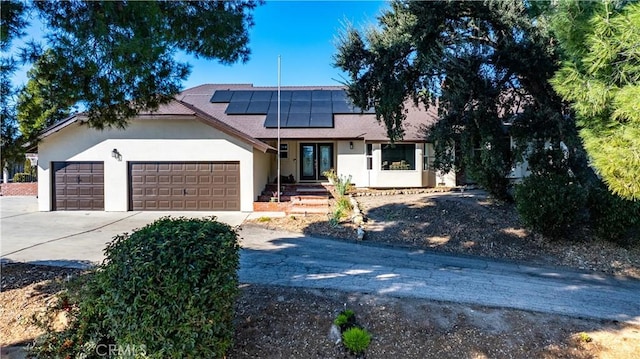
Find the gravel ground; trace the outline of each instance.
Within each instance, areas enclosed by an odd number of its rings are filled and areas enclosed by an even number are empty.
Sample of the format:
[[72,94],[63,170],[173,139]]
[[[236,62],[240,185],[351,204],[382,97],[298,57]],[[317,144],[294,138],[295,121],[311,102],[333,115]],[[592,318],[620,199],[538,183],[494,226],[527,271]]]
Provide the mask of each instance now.
[[[366,241],[387,245],[423,249],[431,251],[485,257],[522,262],[544,266],[563,266],[640,279],[640,239],[632,246],[625,247],[595,238],[587,229],[579,228],[568,239],[552,240],[526,230],[521,223],[513,204],[493,200],[482,191],[476,190],[462,192],[401,194],[402,191],[367,191],[356,197],[365,218]],[[345,220],[339,227],[331,227],[325,215],[301,217],[267,218],[251,221],[269,228],[293,231],[319,236],[352,240],[356,239],[356,225]]]

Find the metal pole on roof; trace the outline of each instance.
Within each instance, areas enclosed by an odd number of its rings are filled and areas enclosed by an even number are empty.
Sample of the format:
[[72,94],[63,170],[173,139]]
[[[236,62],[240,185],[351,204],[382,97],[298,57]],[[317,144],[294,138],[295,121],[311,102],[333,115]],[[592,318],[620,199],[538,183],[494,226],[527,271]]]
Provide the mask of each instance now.
[[280,177],[281,167],[281,158],[280,154],[281,146],[280,132],[281,118],[281,102],[280,104],[281,96],[280,90],[281,74],[281,58],[278,54],[278,88],[277,93],[278,97],[277,106],[277,201],[279,204],[281,199],[280,196],[281,192],[280,187],[281,175]]

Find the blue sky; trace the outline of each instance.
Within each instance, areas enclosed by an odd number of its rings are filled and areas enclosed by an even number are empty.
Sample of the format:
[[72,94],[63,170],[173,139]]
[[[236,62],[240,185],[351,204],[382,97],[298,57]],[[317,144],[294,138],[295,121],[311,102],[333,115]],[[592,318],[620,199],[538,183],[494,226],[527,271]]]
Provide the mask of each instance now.
[[[357,1],[268,1],[253,11],[255,24],[250,30],[250,48],[252,52],[250,60],[245,64],[221,65],[217,61],[197,59],[182,54],[179,59],[192,65],[190,78],[182,85],[187,88],[206,83],[252,83],[257,86],[277,86],[277,68],[278,56],[281,56],[281,82],[282,86],[301,85],[339,85],[344,75],[340,70],[332,66],[333,61],[332,56],[336,53],[335,40],[340,30],[349,22],[359,30],[376,24],[378,14],[389,5],[384,1],[361,0]],[[16,73],[13,85],[20,85],[26,83],[27,66]],[[39,36],[38,28],[29,30],[31,36]]]
[[332,57],[336,52],[335,39],[347,20],[359,29],[376,24],[376,17],[387,4],[383,1],[268,1],[254,11],[255,26],[250,30],[250,47],[252,51],[251,59],[247,63],[230,66],[221,65],[214,61],[188,60],[193,66],[191,76],[185,84],[186,88],[207,82],[212,83],[252,83],[257,86],[270,86],[277,85],[277,58],[281,55],[281,82],[283,86],[292,85],[339,85],[343,75],[339,69],[332,67]]

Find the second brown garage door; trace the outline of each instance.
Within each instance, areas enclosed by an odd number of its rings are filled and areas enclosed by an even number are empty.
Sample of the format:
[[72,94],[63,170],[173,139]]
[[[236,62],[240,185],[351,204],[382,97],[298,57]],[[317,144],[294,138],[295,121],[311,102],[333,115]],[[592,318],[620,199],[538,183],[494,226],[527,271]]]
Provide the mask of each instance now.
[[239,162],[132,162],[129,166],[130,180],[130,210],[161,210],[208,211],[240,211],[240,179]]

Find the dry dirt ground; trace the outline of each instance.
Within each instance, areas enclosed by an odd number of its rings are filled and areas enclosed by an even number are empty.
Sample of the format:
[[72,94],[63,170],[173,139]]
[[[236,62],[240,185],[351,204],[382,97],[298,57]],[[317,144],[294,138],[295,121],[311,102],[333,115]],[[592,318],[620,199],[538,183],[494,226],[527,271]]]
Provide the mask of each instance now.
[[[236,338],[228,358],[348,358],[353,357],[329,336],[332,320],[344,308],[355,310],[358,323],[372,333],[372,342],[366,354],[368,358],[638,358],[640,351],[640,328],[615,322],[587,320],[521,311],[420,300],[383,297],[370,294],[249,285],[242,285],[236,312]],[[561,241],[551,242],[522,228],[511,205],[496,202],[481,194],[459,193],[455,195],[411,194],[382,195],[375,193],[357,198],[367,218],[365,240],[387,245],[420,247],[425,249],[532,262],[537,264],[560,265],[640,278],[640,250],[638,246],[623,248],[593,239],[584,231],[580,231],[573,242]],[[30,318],[55,300],[55,294],[61,287],[59,282],[78,274],[79,270],[12,263],[3,264],[0,299],[0,343],[5,353],[8,346],[29,342],[40,333],[31,323]],[[337,227],[330,226],[325,215],[290,218],[261,218],[254,223],[318,235],[355,240],[355,226],[346,221]]]

